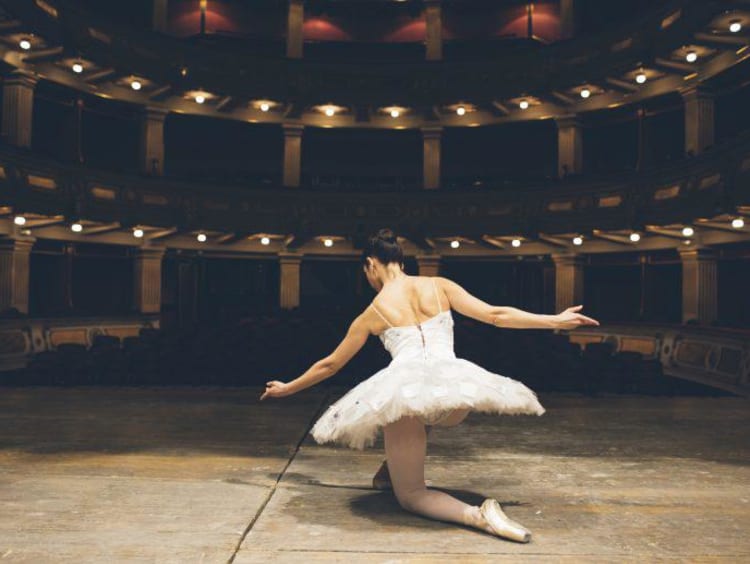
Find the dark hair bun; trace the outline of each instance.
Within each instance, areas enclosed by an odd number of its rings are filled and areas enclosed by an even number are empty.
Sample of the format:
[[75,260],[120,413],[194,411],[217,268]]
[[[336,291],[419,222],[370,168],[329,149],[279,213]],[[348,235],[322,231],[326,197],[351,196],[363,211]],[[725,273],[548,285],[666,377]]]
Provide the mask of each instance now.
[[363,264],[368,257],[377,258],[381,263],[386,264],[394,262],[399,264],[403,264],[403,251],[394,232],[390,229],[386,228],[382,228],[375,233],[369,236],[363,252],[362,258]]

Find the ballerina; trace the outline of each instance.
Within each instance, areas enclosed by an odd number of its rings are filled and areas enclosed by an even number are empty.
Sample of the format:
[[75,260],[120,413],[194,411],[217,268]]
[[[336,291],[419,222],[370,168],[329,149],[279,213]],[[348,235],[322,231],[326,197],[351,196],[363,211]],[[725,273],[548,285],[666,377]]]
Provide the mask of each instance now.
[[360,350],[370,335],[377,335],[393,358],[390,364],[356,386],[327,409],[310,430],[317,443],[333,442],[355,449],[362,449],[373,444],[378,433],[382,428],[386,458],[373,479],[376,488],[392,487],[400,506],[406,510],[432,519],[458,523],[518,542],[530,542],[530,531],[506,515],[497,500],[488,497],[480,506],[471,506],[443,492],[425,487],[424,472],[428,428],[435,425],[450,426],[459,425],[471,411],[504,414],[543,414],[546,410],[538,401],[536,393],[519,381],[489,371],[454,354],[452,308],[466,316],[498,327],[522,329],[573,329],[583,325],[599,325],[598,321],[579,313],[582,306],[573,306],[556,315],[536,314],[508,306],[493,306],[473,296],[455,282],[443,277],[410,276],[403,271],[403,251],[392,231],[383,228],[369,238],[362,256],[364,273],[377,294],[370,305],[352,322],[344,338],[332,353],[315,363],[304,374],[289,382],[269,381],[261,398],[288,396],[333,376]]

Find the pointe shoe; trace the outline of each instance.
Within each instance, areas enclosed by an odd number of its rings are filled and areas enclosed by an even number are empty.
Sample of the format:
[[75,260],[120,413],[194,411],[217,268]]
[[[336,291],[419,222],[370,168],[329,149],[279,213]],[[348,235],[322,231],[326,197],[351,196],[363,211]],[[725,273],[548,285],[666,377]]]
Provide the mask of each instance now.
[[502,510],[500,505],[496,499],[488,498],[483,503],[480,508],[481,514],[493,530],[496,535],[523,543],[528,543],[531,539],[531,532],[516,522],[507,517]]
[[372,485],[373,489],[380,490],[388,490],[392,489],[392,486],[386,460],[385,462],[384,460],[380,467],[376,473],[373,477],[372,481]]

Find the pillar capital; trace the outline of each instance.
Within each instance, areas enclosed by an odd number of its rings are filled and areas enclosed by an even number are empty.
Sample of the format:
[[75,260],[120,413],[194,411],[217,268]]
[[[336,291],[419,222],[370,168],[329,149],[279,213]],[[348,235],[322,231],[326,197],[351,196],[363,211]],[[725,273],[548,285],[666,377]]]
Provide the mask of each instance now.
[[283,264],[291,264],[300,263],[303,257],[303,254],[289,251],[280,251],[278,254],[279,261]]
[[550,255],[552,260],[556,267],[559,266],[583,266],[586,262],[586,255],[578,253],[571,253],[553,253]]
[[696,246],[685,246],[677,248],[680,258],[683,262],[688,261],[711,261],[716,260],[718,253],[713,248]]
[[442,126],[434,125],[426,126],[420,128],[424,139],[440,139],[443,133],[444,128]]
[[441,260],[441,256],[437,254],[419,254],[415,256],[418,266],[418,274],[421,276],[438,276],[439,274]]
[[698,84],[695,84],[680,90],[680,95],[686,100],[694,98],[707,99],[713,100],[717,94],[714,89],[702,83]]
[[7,73],[3,78],[3,84],[6,86],[19,86],[32,89],[35,87],[39,80],[38,76],[30,71],[23,69],[15,69]]
[[303,124],[295,123],[283,123],[282,128],[285,136],[302,137],[305,126]]
[[558,129],[572,127],[581,127],[582,125],[581,117],[577,114],[568,114],[555,117],[554,120],[558,128]]
[[170,110],[166,108],[150,106],[145,106],[143,109],[143,116],[148,119],[153,120],[164,121],[170,112]]
[[138,259],[145,260],[161,260],[165,254],[166,248],[162,246],[156,246],[144,245],[136,248],[134,256]]

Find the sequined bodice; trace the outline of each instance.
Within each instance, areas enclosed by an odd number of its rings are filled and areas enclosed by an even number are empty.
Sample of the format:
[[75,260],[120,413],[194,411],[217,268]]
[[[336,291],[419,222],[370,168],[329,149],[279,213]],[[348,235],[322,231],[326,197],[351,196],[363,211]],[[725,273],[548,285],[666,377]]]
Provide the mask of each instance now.
[[454,323],[450,309],[441,312],[418,325],[390,327],[378,336],[385,348],[391,355],[394,363],[409,360],[425,360],[447,358],[455,358],[453,329]]

